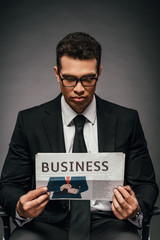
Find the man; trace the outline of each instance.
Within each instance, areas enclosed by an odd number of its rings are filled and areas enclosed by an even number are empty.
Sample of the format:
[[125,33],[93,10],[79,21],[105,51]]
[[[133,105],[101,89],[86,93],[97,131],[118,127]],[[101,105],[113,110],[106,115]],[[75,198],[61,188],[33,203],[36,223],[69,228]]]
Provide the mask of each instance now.
[[[96,40],[87,34],[79,32],[77,33],[71,33],[61,40],[57,46],[57,64],[54,68],[55,75],[60,86],[62,95],[61,94],[54,100],[37,107],[26,110],[19,113],[17,121],[10,145],[8,154],[3,168],[0,189],[0,203],[12,217],[19,226],[12,235],[11,239],[34,239],[38,240],[49,239],[55,240],[62,239],[104,240],[129,239],[131,240],[140,239],[136,227],[141,227],[142,220],[153,206],[157,198],[158,190],[155,180],[154,172],[147,148],[147,146],[137,112],[111,103],[103,100],[95,95],[96,85],[102,70],[101,61],[101,46]],[[126,153],[124,186],[118,186],[113,191],[114,194],[111,205],[108,201],[90,201],[90,209],[87,201],[79,201],[77,207],[74,207],[75,201],[71,202],[61,200],[49,201],[49,194],[45,186],[35,190],[35,177],[34,173],[35,165],[35,155],[39,152],[74,152],[74,147],[77,129],[76,122],[77,115],[84,119],[83,128],[84,137],[81,141],[87,152],[122,152]],[[77,212],[80,213],[77,217]]]

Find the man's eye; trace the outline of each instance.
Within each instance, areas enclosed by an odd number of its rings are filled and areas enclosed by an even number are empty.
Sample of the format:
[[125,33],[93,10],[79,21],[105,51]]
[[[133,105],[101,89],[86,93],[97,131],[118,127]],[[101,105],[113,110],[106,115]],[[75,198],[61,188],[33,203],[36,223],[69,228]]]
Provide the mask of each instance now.
[[86,78],[82,78],[82,81],[87,82],[91,82],[96,79],[92,77],[88,77]]

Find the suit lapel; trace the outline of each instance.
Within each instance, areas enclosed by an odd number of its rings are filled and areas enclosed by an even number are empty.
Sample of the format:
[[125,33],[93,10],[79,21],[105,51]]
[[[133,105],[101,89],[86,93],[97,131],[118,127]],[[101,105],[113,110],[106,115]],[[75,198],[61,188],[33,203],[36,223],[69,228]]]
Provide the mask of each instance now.
[[65,152],[65,146],[64,137],[62,120],[61,111],[60,96],[52,107],[52,109],[48,110],[45,111],[45,117],[43,120],[44,127],[47,135],[50,146],[53,152]]
[[98,97],[97,100],[97,113],[98,131],[98,144],[99,152],[114,152],[115,150],[116,129],[117,121],[117,117],[111,113],[113,111],[110,109],[106,107],[108,106],[105,106],[105,108],[101,105],[103,105],[100,99]]

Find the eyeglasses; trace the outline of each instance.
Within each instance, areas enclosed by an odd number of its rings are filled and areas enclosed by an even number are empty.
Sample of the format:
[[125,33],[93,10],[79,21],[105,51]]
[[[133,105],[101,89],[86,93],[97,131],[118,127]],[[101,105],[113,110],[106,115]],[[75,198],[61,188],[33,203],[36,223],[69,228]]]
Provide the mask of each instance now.
[[95,86],[98,79],[98,75],[97,77],[89,76],[84,76],[78,79],[77,77],[73,76],[66,76],[62,78],[59,73],[60,80],[61,80],[64,87],[75,87],[77,85],[78,81],[80,81],[83,87],[91,87]]

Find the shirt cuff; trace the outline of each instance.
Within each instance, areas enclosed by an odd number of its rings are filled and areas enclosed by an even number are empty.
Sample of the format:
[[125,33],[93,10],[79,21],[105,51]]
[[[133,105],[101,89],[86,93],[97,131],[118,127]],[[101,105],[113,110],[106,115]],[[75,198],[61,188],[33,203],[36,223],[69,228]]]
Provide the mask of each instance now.
[[143,218],[143,213],[141,212],[137,218],[135,219],[137,220],[129,219],[127,220],[129,221],[138,228],[142,228]]
[[16,213],[15,222],[17,223],[19,227],[21,227],[25,224],[31,221],[33,218],[27,218],[27,219],[20,217],[16,209]]

